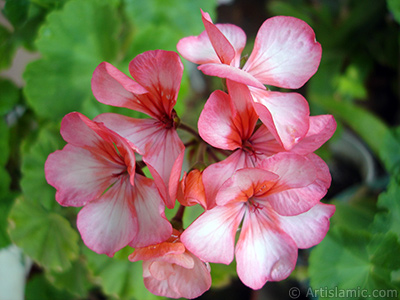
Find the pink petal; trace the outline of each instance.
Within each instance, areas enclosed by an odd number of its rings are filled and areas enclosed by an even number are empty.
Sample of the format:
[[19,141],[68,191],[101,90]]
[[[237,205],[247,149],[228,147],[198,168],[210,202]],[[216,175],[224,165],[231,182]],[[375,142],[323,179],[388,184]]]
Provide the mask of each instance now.
[[181,240],[189,251],[190,251],[204,261],[211,262],[228,264],[233,260],[235,237],[237,229],[242,219],[244,211],[243,205],[239,203],[223,206],[218,206],[205,212],[190,225],[181,235]]
[[206,31],[212,45],[214,49],[222,64],[230,65],[234,59],[236,55],[235,54],[235,50],[228,40],[224,35],[212,22],[209,14],[202,11],[202,20]]
[[169,284],[167,279],[163,280],[159,280],[151,276],[150,272],[150,268],[153,264],[158,262],[149,261],[145,261],[144,263],[143,261],[143,274],[145,287],[153,294],[155,295],[167,297],[172,298],[180,298],[180,294],[175,291],[175,290],[170,288]]
[[248,211],[245,216],[239,239],[236,248],[237,273],[241,281],[246,285],[253,289],[259,289],[268,281],[279,281],[288,277],[295,267],[297,256],[297,247],[293,240],[274,223],[270,219],[268,212],[266,208],[253,212]]
[[255,109],[263,123],[286,150],[292,149],[293,145],[306,135],[309,129],[309,107],[305,98],[297,93],[288,93],[274,92],[251,88],[251,92],[255,103],[254,104]]
[[211,288],[211,277],[210,272],[205,263],[191,253],[187,252],[187,255],[192,257],[195,262],[193,268],[189,269],[178,266],[175,266],[175,274],[174,274],[168,278],[169,286],[176,290],[181,297],[188,299],[193,299],[198,297]]
[[178,188],[177,200],[184,206],[191,206],[199,204],[205,209],[207,209],[207,204],[205,196],[205,192],[203,183],[202,178],[202,172],[196,169],[192,169],[187,175],[185,172]]
[[192,36],[186,37],[180,40],[177,45],[177,49],[180,54],[187,60],[196,64],[215,63],[220,63],[220,60],[215,52],[210,40],[206,31],[203,31],[200,35],[196,36]]
[[218,163],[215,163],[209,166],[203,171],[203,175],[202,177],[205,190],[207,205],[207,209],[213,208],[216,204],[216,198],[218,191],[224,182],[231,177],[236,170],[241,168],[254,166],[250,158],[245,152],[241,150],[237,150],[224,160]]
[[61,126],[61,133],[66,141],[70,143],[63,150],[57,151],[49,156],[45,165],[45,170],[47,181],[57,189],[56,199],[60,204],[70,206],[81,206],[102,194],[108,187],[116,181],[117,177],[125,172],[129,172],[132,184],[135,171],[135,153],[128,142],[117,134],[100,124],[91,120],[79,113],[70,113],[64,117]]
[[256,152],[262,154],[266,157],[267,156],[271,156],[277,153],[281,152],[285,152],[285,150],[275,138],[265,125],[261,125],[257,130],[251,137],[249,141],[253,146]]
[[104,191],[116,181],[115,175],[126,170],[124,165],[119,166],[98,156],[93,155],[90,151],[70,145],[66,145],[63,150],[59,150],[49,155],[45,164],[45,173],[47,182],[51,185],[56,188],[56,199],[62,206],[82,206],[91,201],[101,196]]
[[116,252],[129,244],[135,238],[139,225],[135,213],[132,208],[135,198],[134,188],[129,182],[126,177],[121,177],[104,195],[88,204],[79,212],[77,220],[77,226],[84,242],[90,249],[100,254],[106,254],[111,257]]
[[255,168],[244,168],[239,170],[238,170],[233,174],[231,178],[226,181],[219,190],[216,199],[216,203],[221,206],[229,203],[238,202],[246,202],[253,197],[261,197],[275,184],[278,177],[277,175],[266,170]]
[[159,194],[153,180],[140,175],[136,173],[135,180],[135,198],[133,204],[138,224],[138,230],[134,239],[130,242],[130,246],[134,248],[152,245],[166,241],[171,235],[172,231],[172,227],[166,218],[164,212],[165,207],[164,206],[163,200]]
[[279,179],[275,185],[264,199],[269,202],[273,209],[281,215],[287,216],[300,214],[308,210],[313,206],[320,201],[322,197],[326,194],[327,188],[317,180],[317,172],[314,163],[306,157],[288,153],[279,153],[264,160],[259,167],[279,175]]
[[165,257],[166,255],[175,254],[183,254],[186,249],[182,243],[176,243],[162,242],[162,243],[141,248],[136,248],[133,253],[129,256],[129,260],[133,262],[144,260],[144,261],[148,260],[152,260]]
[[318,184],[322,187],[320,188],[325,190],[325,192],[330,187],[332,179],[328,165],[317,155],[313,153],[311,153],[306,156],[314,165],[317,172],[317,178],[315,183],[313,184]]
[[248,72],[264,84],[287,88],[296,89],[302,87],[317,70],[320,62],[322,50],[320,45],[315,39],[315,34],[310,26],[303,21],[293,17],[281,16],[277,16],[266,20],[260,28],[255,41],[254,48],[250,56],[243,69]]
[[249,73],[242,70],[233,66],[223,64],[213,63],[207,63],[199,66],[198,69],[200,70],[205,74],[211,76],[216,76],[221,78],[228,79],[250,86],[264,90],[266,89],[262,83]]
[[231,80],[227,80],[226,82],[229,93],[231,100],[231,104],[234,108],[234,112],[233,121],[237,129],[242,140],[246,141],[250,138],[254,131],[256,124],[258,120],[258,116],[255,111],[253,105],[253,100],[249,88],[245,85]]
[[163,114],[170,116],[177,99],[183,72],[183,65],[178,54],[176,52],[160,50],[155,50],[153,51],[148,51],[138,55],[129,63],[129,70],[133,78],[151,94],[151,101],[154,106],[160,107],[159,112],[158,119],[162,118]]
[[182,167],[184,151],[184,146],[175,129],[171,128],[167,129],[161,122],[151,119],[135,119],[115,114],[108,113],[98,116],[96,120],[104,122],[106,126],[117,132],[133,143],[137,148],[139,153],[143,155],[143,161],[147,164],[159,190],[168,207],[171,208],[174,206]]
[[217,90],[211,94],[205,105],[203,110],[200,115],[198,125],[199,133],[203,140],[204,140],[211,145],[217,148],[229,150],[233,150],[241,146],[242,140],[240,135],[232,119],[232,115],[235,113],[230,98],[226,93]]
[[325,236],[329,228],[329,218],[331,218],[335,211],[335,206],[333,205],[318,203],[306,212],[295,216],[280,217],[280,226],[295,242],[298,248],[302,248],[303,249],[311,247],[321,242]]
[[147,165],[156,183],[158,189],[165,202],[166,206],[170,209],[174,207],[177,194],[178,186],[181,173],[184,155],[184,150],[185,148],[177,133],[173,128],[169,130],[161,130],[154,135],[154,143],[147,153],[143,156],[143,160]]
[[[217,63],[221,63],[220,59],[216,53],[208,35],[207,31],[203,31],[200,35],[187,37],[180,40],[177,45],[178,52],[186,59],[196,64]],[[214,28],[210,30],[215,31],[217,35],[222,34],[229,43],[235,50],[235,58],[230,64],[236,67],[240,67],[240,57],[246,42],[246,35],[242,29],[232,24],[215,24],[216,29]]]
[[291,150],[292,152],[303,155],[306,155],[315,151],[323,145],[327,141],[331,138],[336,129],[337,123],[332,115],[321,115],[317,116],[310,116],[310,127],[305,137],[296,144]]
[[158,113],[159,108],[154,106],[151,100],[149,94],[148,90],[107,62],[103,62],[94,71],[91,83],[93,94],[98,101],[105,104],[120,107],[124,107],[148,114],[153,117],[158,116],[159,112]]

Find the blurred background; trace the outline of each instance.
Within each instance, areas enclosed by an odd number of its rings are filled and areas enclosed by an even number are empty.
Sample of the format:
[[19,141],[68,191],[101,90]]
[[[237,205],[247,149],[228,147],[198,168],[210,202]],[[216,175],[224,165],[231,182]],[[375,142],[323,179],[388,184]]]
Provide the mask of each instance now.
[[[275,283],[269,282],[260,291],[252,291],[240,283],[235,273],[235,265],[212,265],[213,287],[199,299],[398,299],[400,295],[400,163],[399,43],[400,0],[290,0],[284,1],[244,0],[11,0],[0,2],[0,293],[0,300],[111,299],[161,299],[147,292],[143,284],[140,263],[130,263],[127,258],[133,249],[122,249],[112,258],[94,253],[83,245],[75,225],[78,209],[62,207],[54,200],[55,190],[46,183],[43,167],[48,154],[63,147],[64,143],[59,134],[60,121],[64,115],[72,111],[78,111],[92,118],[100,113],[113,111],[136,117],[137,113],[100,104],[92,96],[90,82],[93,70],[101,61],[108,61],[127,74],[129,61],[141,52],[156,49],[176,51],[176,44],[182,37],[200,34],[204,29],[201,21],[200,8],[210,13],[215,23],[232,23],[243,28],[249,40],[243,54],[250,54],[259,27],[269,17],[277,15],[294,16],[307,22],[314,30],[323,50],[322,60],[318,71],[305,86],[298,90],[309,101],[312,115],[332,113],[338,122],[338,128],[333,138],[317,152],[329,165],[333,179],[331,188],[323,201],[336,205],[336,212],[331,221],[331,229],[322,243],[311,249],[300,250],[296,269],[287,280]],[[184,61],[185,70],[176,110],[185,122],[195,126],[202,107],[212,91],[221,87],[221,80],[203,76],[194,65]],[[195,216],[188,213],[183,221],[188,225]],[[340,291],[353,291],[353,294],[339,294]]]

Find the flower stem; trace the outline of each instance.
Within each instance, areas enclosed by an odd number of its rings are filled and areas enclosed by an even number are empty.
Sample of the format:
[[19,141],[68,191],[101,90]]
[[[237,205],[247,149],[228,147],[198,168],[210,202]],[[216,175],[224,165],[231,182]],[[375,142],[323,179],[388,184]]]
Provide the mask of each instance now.
[[173,218],[172,217],[171,223],[173,227],[174,228],[180,231],[184,230],[183,229],[183,220],[182,220],[185,208],[185,206],[181,205],[180,206],[177,212]]
[[188,125],[181,122],[182,123],[180,123],[178,128],[187,132],[191,134],[197,139],[200,141],[202,141],[202,139],[196,130],[191,127]]

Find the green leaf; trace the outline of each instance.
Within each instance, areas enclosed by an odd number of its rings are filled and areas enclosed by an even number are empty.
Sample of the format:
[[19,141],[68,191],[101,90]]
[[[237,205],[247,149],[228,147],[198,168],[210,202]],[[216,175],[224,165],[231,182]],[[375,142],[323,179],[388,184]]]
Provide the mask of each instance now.
[[393,180],[392,181],[389,186],[387,191],[379,195],[378,202],[378,207],[386,211],[378,213],[375,218],[373,226],[373,230],[380,232],[386,232],[390,231],[396,233],[400,241],[400,203],[399,199],[400,191],[400,187],[398,183]]
[[48,209],[53,208],[57,203],[55,200],[55,189],[48,184],[45,178],[44,167],[45,162],[49,154],[61,148],[65,143],[62,139],[57,128],[43,127],[40,131],[37,138],[34,142],[26,140],[23,145],[22,150],[22,164],[21,168],[22,176],[20,184],[25,197],[29,200],[35,202],[40,201],[41,204]]
[[117,252],[113,259],[105,255],[99,255],[90,250],[85,247],[84,252],[88,260],[89,267],[92,271],[94,276],[98,281],[104,293],[115,298],[125,300],[125,299],[148,300],[164,299],[163,297],[159,297],[152,294],[146,289],[143,282],[142,267],[140,262],[130,262],[128,259],[129,254],[133,252],[133,248],[127,247]]
[[8,113],[18,101],[20,97],[20,91],[18,87],[11,81],[7,79],[0,79],[0,115],[4,115]]
[[76,298],[66,291],[62,291],[56,288],[48,282],[43,274],[37,274],[28,280],[25,291],[25,299],[28,300],[72,300]]
[[[149,23],[159,26],[167,26],[169,30],[174,31],[182,38],[185,36],[193,35],[197,35],[204,30],[203,24],[201,18],[200,8],[209,13],[213,16],[217,4],[215,0],[194,0],[190,1],[172,0],[150,0],[146,1],[126,0],[126,10],[127,18],[131,20],[139,31]],[[175,45],[178,41],[178,40],[174,41]]]
[[11,38],[12,36],[11,32],[6,28],[2,26],[0,26],[0,70],[2,69],[6,69],[11,66],[12,60],[16,49],[16,45]]
[[11,240],[38,264],[45,268],[61,272],[71,267],[71,261],[77,258],[79,250],[78,244],[79,236],[66,219],[58,214],[49,212],[38,204],[20,197],[15,202],[9,214],[9,223],[8,230]]
[[61,10],[51,12],[47,18],[47,23],[41,28],[36,45],[43,58],[28,65],[23,76],[26,82],[25,93],[29,104],[40,117],[58,120],[68,112],[80,110],[83,102],[91,96],[91,80],[92,74],[97,65],[103,61],[112,61],[117,54],[119,40],[118,36],[121,24],[116,5],[116,1],[100,1],[90,0],[86,1],[72,0],[65,4]]
[[[392,290],[396,288],[391,281],[391,273],[400,267],[400,258],[398,254],[400,250],[400,245],[396,237],[393,233],[373,235],[365,231],[353,231],[337,226],[331,230],[325,238],[311,253],[309,271],[313,290],[327,289],[327,291],[343,290],[354,291],[360,290],[371,296],[374,290]],[[325,297],[319,297],[326,299],[340,299],[340,295],[329,295],[329,293],[325,293]],[[370,299],[368,296],[361,299]],[[388,299],[398,299],[389,297]]]
[[3,193],[0,197],[0,249],[7,246],[11,243],[11,241],[7,232],[7,221],[9,212],[13,203],[14,198],[15,200],[15,195],[11,193]]
[[331,223],[333,226],[338,225],[354,230],[363,230],[368,227],[374,222],[374,218],[376,211],[375,199],[368,200],[368,199],[363,198],[359,201],[355,202],[331,201],[333,202],[329,203],[335,205],[336,209],[335,213],[331,219]]
[[227,286],[231,283],[233,279],[237,278],[236,267],[236,261],[233,261],[230,265],[220,264],[210,264],[211,269],[212,285],[213,288],[222,288]]
[[386,169],[390,172],[396,172],[400,167],[400,156],[397,154],[400,153],[400,139],[397,140],[385,122],[370,112],[350,102],[337,101],[332,98],[321,99],[320,98],[317,103],[338,119],[342,121],[355,131],[360,136],[383,163]]
[[28,11],[30,3],[29,0],[7,0],[3,10],[3,13],[14,27],[17,27],[27,19]]
[[74,295],[78,296],[86,299],[90,288],[94,287],[93,286],[87,266],[87,263],[82,258],[77,260],[72,263],[72,267],[65,272],[60,273],[52,271],[46,272],[46,278],[56,287],[67,291]]
[[396,0],[387,0],[387,5],[389,10],[393,15],[397,22],[400,23],[400,1]]

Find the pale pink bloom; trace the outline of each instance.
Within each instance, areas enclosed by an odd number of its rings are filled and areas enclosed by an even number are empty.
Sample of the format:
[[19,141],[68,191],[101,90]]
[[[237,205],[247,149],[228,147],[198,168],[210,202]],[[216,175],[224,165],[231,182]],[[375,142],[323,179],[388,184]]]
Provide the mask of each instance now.
[[181,173],[184,151],[184,146],[176,131],[177,123],[177,117],[173,108],[176,103],[183,71],[183,66],[177,53],[163,50],[146,51],[134,58],[129,65],[129,72],[135,80],[130,78],[110,64],[106,62],[101,63],[94,72],[92,80],[92,87],[93,93],[97,100],[105,104],[132,109],[149,115],[152,119],[135,119],[113,113],[100,115],[96,119],[105,123],[110,128],[129,140],[136,146],[139,154],[143,155],[143,160],[147,165],[168,208],[174,207],[179,180]]
[[296,89],[304,85],[317,70],[321,59],[321,46],[315,39],[315,35],[312,29],[303,21],[293,17],[278,16],[267,19],[259,29],[251,55],[242,69],[240,65],[240,58],[246,42],[246,36],[242,29],[232,24],[213,24],[209,14],[202,11],[202,19],[206,30],[198,36],[190,36],[179,41],[177,48],[183,57],[192,62],[200,64],[199,69],[205,74],[233,80],[248,85],[251,91],[257,112],[262,120],[275,137],[286,149],[290,149],[297,140],[305,135],[308,129],[308,120],[309,110],[307,102],[300,94],[273,92],[266,89],[264,85],[268,85],[290,89]]
[[[236,171],[231,178],[224,183],[218,192],[216,201],[218,205],[214,208],[205,212],[184,231],[181,237],[182,241],[190,251],[201,259],[209,262],[229,264],[233,259],[235,253],[237,265],[237,273],[242,282],[253,289],[259,289],[268,281],[278,281],[287,278],[294,268],[296,263],[298,248],[308,248],[317,244],[324,238],[329,227],[329,218],[334,214],[335,206],[320,203],[321,195],[310,187],[317,177],[314,165],[307,157],[289,153],[280,153],[263,161],[259,168],[244,168]],[[240,235],[235,248],[235,239],[238,228],[240,228]]]
[[135,247],[141,247],[164,241],[170,236],[172,229],[164,214],[164,204],[152,180],[135,173],[135,153],[131,143],[106,127],[101,123],[92,121],[80,113],[70,113],[63,118],[60,131],[64,139],[68,143],[64,148],[49,155],[45,164],[45,173],[48,183],[57,189],[56,199],[62,206],[84,206],[78,214],[77,226],[86,245],[95,252],[113,256],[115,252],[128,245]]
[[209,264],[202,261],[186,249],[184,244],[179,239],[180,233],[175,229],[172,235],[166,242],[142,248],[138,248],[128,257],[132,262],[143,260],[143,270],[144,284],[149,291],[156,295],[172,298],[183,298],[192,299],[198,297],[210,288],[211,284],[211,277]]
[[[227,80],[228,94],[221,91],[215,91],[207,101],[198,121],[199,134],[209,144],[217,148],[235,151],[226,159],[216,164],[211,165],[204,170],[202,178],[204,183],[208,209],[215,206],[215,198],[219,188],[237,169],[255,167],[261,160],[280,152],[287,152],[263,123],[255,132],[258,116],[253,107],[250,93],[245,85]],[[325,193],[331,182],[331,178],[327,164],[316,155],[312,153],[330,138],[336,129],[336,123],[332,115],[322,115],[320,116],[310,117],[310,127],[305,137],[299,140],[289,151],[293,153],[309,156],[310,160],[314,161],[318,171],[319,179],[315,184],[321,184],[321,193]]]

